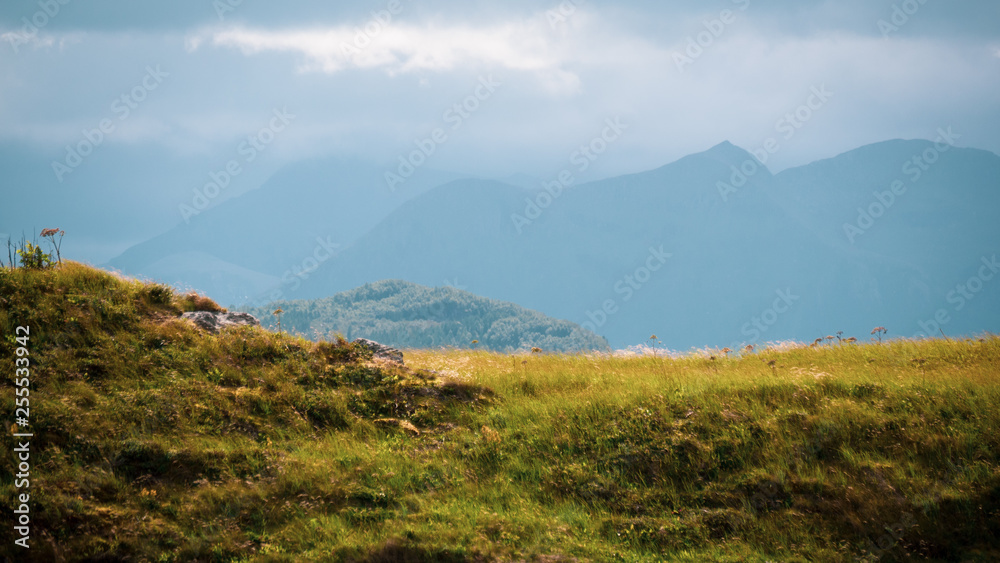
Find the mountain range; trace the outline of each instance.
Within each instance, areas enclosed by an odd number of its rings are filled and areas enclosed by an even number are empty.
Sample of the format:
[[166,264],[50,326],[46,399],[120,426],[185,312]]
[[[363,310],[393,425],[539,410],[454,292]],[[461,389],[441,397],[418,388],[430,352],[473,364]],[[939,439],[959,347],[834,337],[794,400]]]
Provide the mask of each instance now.
[[1000,330],[1000,284],[995,281],[1000,240],[1000,155],[954,145],[946,130],[938,140],[889,140],[774,174],[748,152],[727,142],[649,171],[573,186],[555,183],[530,189],[499,181],[433,173],[390,191],[382,168],[341,160],[320,160],[285,166],[258,189],[224,202],[113,259],[109,265],[125,272],[194,287],[225,303],[263,305],[272,299],[321,299],[378,280],[396,279],[429,286],[450,285],[571,321],[606,337],[613,347],[642,343],[654,334],[669,348],[740,346],[787,339],[810,340],[839,332],[866,340],[874,326],[886,326],[890,336],[957,335]]

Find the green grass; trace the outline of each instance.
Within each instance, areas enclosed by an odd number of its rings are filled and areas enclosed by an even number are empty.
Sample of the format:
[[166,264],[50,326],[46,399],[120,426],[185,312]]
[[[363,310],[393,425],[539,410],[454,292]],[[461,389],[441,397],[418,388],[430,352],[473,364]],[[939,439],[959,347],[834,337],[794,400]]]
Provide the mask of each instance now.
[[[867,555],[884,560],[994,561],[1000,558],[1000,386],[1000,338],[769,349],[738,357],[632,358],[453,351],[408,351],[407,370],[374,363],[346,342],[319,343],[245,327],[210,336],[178,318],[180,311],[213,306],[163,287],[120,278],[73,263],[52,269],[0,272],[0,366],[12,373],[15,326],[31,326],[32,557],[44,560],[231,561],[856,561]],[[13,522],[14,440],[6,432],[0,464],[1,517]],[[0,406],[5,422],[14,420],[13,378],[5,376]],[[5,539],[0,554],[23,555]]]

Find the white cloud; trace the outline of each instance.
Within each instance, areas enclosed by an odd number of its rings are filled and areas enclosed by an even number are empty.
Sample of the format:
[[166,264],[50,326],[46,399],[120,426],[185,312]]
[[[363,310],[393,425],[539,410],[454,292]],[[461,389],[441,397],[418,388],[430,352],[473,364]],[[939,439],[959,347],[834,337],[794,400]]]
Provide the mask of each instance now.
[[35,49],[52,47],[55,43],[53,36],[41,36],[36,33],[30,35],[20,31],[13,31],[0,34],[0,40],[9,43],[11,47],[15,52],[19,52],[23,47],[30,47]]
[[[391,73],[419,71],[449,71],[461,66],[485,64],[520,70],[547,70],[557,67],[559,62],[553,51],[550,39],[519,26],[507,25],[484,29],[463,26],[447,27],[420,27],[399,25],[382,29],[378,34],[369,35],[344,27],[321,30],[288,30],[278,31],[235,28],[211,33],[211,40],[214,45],[240,48],[247,55],[270,51],[297,52],[306,58],[300,70],[334,73],[351,68],[369,69],[382,68]],[[189,46],[195,50],[200,44],[198,38],[189,39]]]
[[238,49],[247,57],[267,53],[285,53],[298,57],[297,72],[334,74],[353,69],[379,71],[388,75],[461,72],[476,68],[476,72],[511,71],[528,75],[545,95],[556,98],[584,94],[582,75],[587,69],[632,67],[638,60],[667,63],[669,54],[653,40],[641,38],[594,12],[578,9],[560,25],[552,26],[544,11],[531,17],[488,24],[453,23],[434,21],[415,23],[399,21],[386,25],[337,26],[322,28],[275,29],[242,27],[208,28],[185,38],[186,51],[193,53],[208,46]]
[[63,52],[67,46],[78,44],[84,41],[86,35],[81,32],[66,33],[60,34],[38,33],[28,34],[22,31],[11,31],[0,34],[0,43],[8,43],[16,55],[27,49],[34,50],[50,49],[56,46],[59,52]]
[[[493,23],[451,22],[441,19],[392,22],[359,48],[356,25],[339,24],[325,28],[209,27],[179,35],[86,32],[80,47],[59,52],[60,34],[49,48],[23,48],[21,56],[0,57],[0,140],[18,140],[59,150],[110,114],[109,103],[130,88],[146,64],[159,63],[174,76],[108,141],[122,144],[160,141],[193,154],[233,150],[234,142],[257,128],[260,115],[278,102],[306,115],[276,149],[312,155],[347,152],[375,160],[390,159],[441,122],[442,112],[469,95],[478,75],[494,74],[505,94],[493,101],[435,157],[441,169],[475,161],[545,175],[608,117],[620,116],[631,128],[626,139],[599,166],[627,159],[616,171],[646,169],[727,139],[746,148],[757,148],[763,139],[776,135],[775,122],[807,100],[811,86],[826,84],[836,95],[793,139],[784,140],[774,162],[777,169],[886,138],[927,136],[944,123],[991,140],[999,106],[994,95],[1000,76],[982,72],[983,65],[998,61],[998,43],[953,42],[938,38],[900,37],[892,41],[857,33],[782,34],[749,20],[732,25],[681,73],[671,55],[686,48],[687,38],[705,28],[700,20],[676,25],[672,33],[641,34],[608,14],[580,10],[555,29],[543,17],[496,19]],[[977,145],[996,151],[995,139]],[[343,78],[349,75],[353,87],[344,87]]]
[[279,30],[239,27],[206,30],[186,37],[185,48],[192,53],[207,45],[240,49],[247,56],[271,52],[297,54],[301,59],[296,69],[302,73],[316,72],[333,74],[352,69],[380,70],[390,75],[424,72],[440,73],[473,68],[520,71],[534,74],[544,90],[550,94],[561,95],[578,93],[581,86],[580,78],[572,67],[576,63],[609,64],[608,51],[618,51],[624,46],[634,47],[639,42],[619,33],[600,48],[585,40],[591,32],[598,31],[600,19],[578,10],[567,25],[557,28],[550,26],[543,13],[529,19],[486,25],[428,23],[421,25],[400,22],[387,25],[341,26],[321,28]]

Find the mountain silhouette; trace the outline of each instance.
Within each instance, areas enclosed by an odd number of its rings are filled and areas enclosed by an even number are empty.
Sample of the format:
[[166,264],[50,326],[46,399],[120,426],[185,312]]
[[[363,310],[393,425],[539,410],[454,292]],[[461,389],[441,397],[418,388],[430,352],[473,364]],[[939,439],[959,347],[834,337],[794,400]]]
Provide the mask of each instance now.
[[[987,151],[955,147],[943,141],[895,140],[864,146],[837,156],[773,174],[745,150],[725,142],[656,169],[575,186],[526,189],[491,180],[433,178],[396,201],[374,169],[350,179],[332,166],[330,189],[295,180],[304,165],[291,166],[254,193],[221,204],[202,227],[177,229],[143,247],[136,247],[111,264],[126,270],[173,252],[205,252],[245,271],[234,274],[215,269],[216,285],[257,272],[278,285],[280,298],[321,298],[386,278],[436,287],[455,279],[469,291],[579,323],[619,347],[643,342],[654,332],[669,347],[731,346],[785,339],[809,340],[838,332],[864,339],[874,326],[886,326],[896,337],[924,333],[967,334],[1000,328],[1000,291],[992,287],[992,260],[1000,240],[996,211],[1000,206],[1000,157]],[[307,261],[318,237],[333,231],[344,241],[335,256],[281,284],[281,269]],[[227,225],[251,222],[262,232],[229,238]]]

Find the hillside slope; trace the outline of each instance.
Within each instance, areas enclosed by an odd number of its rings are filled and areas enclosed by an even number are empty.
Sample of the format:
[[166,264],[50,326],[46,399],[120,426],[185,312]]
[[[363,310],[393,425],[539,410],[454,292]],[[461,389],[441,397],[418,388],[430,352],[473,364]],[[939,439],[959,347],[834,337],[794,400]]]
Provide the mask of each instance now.
[[[212,303],[70,263],[50,270],[0,270],[1,416],[10,423],[23,416],[25,438],[3,433],[0,463],[0,517],[5,522],[0,557],[6,561],[161,561],[165,562],[420,561],[852,561],[865,560],[994,561],[1000,558],[1000,435],[1000,339],[846,344],[680,358],[410,351],[405,369],[372,362],[349,343],[314,343],[245,326],[209,335],[178,316],[185,309],[214,307]],[[15,494],[27,494],[30,551],[14,544]],[[15,387],[29,390],[30,416],[15,412]],[[27,387],[13,376],[18,358],[28,358]],[[13,453],[29,450],[26,469]]]
[[452,287],[432,288],[398,280],[389,280],[370,284],[324,299],[274,302],[265,307],[242,309],[258,317],[267,328],[277,330],[277,320],[272,313],[279,306],[282,310],[282,328],[291,332],[313,337],[341,333],[350,341],[358,337],[371,339],[397,348],[478,347],[496,351],[530,350],[536,346],[550,352],[609,350],[608,341],[573,323],[548,317],[517,305],[484,298]]
[[[303,444],[344,432],[374,433],[382,426],[389,432],[430,432],[453,419],[453,407],[460,403],[473,408],[490,400],[491,392],[468,384],[436,381],[435,374],[370,361],[371,352],[343,341],[315,343],[250,327],[229,328],[218,335],[207,334],[179,316],[185,310],[218,308],[207,299],[176,295],[166,286],[137,282],[71,262],[48,270],[0,269],[0,357],[5,358],[2,405],[4,420],[15,421],[13,358],[28,358],[28,374],[19,371],[19,386],[27,382],[29,410],[17,432],[30,433],[30,480],[15,479],[15,456],[4,456],[0,464],[0,490],[4,499],[30,494],[30,551],[14,545],[7,526],[0,555],[19,561],[97,560],[230,561],[262,550],[272,532],[298,520],[299,510],[287,511],[288,503],[324,512],[366,506],[381,493],[364,485],[341,487],[326,480],[318,490],[302,481],[304,465],[288,456]],[[3,434],[3,451],[11,452],[25,440]],[[6,522],[14,522],[13,503],[4,502],[0,515]],[[315,509],[300,504],[303,489],[308,491]]]

